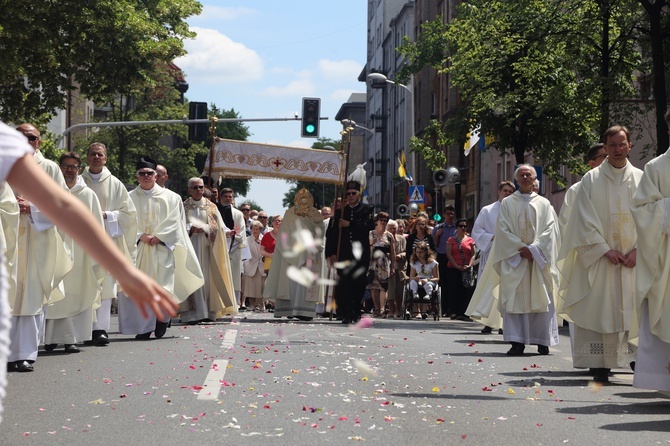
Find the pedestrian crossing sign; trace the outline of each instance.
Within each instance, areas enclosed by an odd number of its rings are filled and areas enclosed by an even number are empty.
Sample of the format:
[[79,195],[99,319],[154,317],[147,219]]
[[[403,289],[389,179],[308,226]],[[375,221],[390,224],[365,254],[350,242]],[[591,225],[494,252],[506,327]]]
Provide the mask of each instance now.
[[414,185],[409,187],[409,203],[425,204],[424,185]]

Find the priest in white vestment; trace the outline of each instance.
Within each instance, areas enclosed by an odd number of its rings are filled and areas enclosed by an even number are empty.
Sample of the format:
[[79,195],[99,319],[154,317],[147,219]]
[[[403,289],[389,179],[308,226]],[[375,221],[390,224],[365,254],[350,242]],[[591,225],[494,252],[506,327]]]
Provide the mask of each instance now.
[[[156,162],[148,157],[142,157],[138,163],[136,177],[140,185],[129,193],[137,212],[137,249],[136,264],[138,268],[153,278],[166,290],[171,293],[174,300],[179,303],[187,299],[189,295],[204,285],[204,278],[191,243],[188,239],[183,203],[174,192],[170,192],[156,184]],[[136,339],[148,340],[153,331],[157,338],[164,336],[171,320],[158,320],[152,315],[148,318],[143,318],[137,306],[121,292],[119,298],[119,329],[122,334],[136,334]]]
[[498,217],[493,250],[489,258],[482,281],[489,286],[476,288],[475,293],[494,293],[498,298],[498,306],[503,318],[504,330],[503,339],[513,345],[507,354],[511,356],[523,355],[526,344],[538,345],[538,353],[545,355],[549,353],[549,347],[558,343],[559,338],[554,303],[558,274],[555,265],[560,239],[555,213],[549,201],[532,191],[533,183],[537,175],[532,165],[522,164],[516,169],[515,176],[520,189],[503,200]]
[[[54,350],[58,344],[64,344],[65,353],[78,353],[80,350],[75,344],[91,339],[91,329],[94,318],[93,312],[95,307],[99,306],[99,295],[101,288],[101,283],[106,274],[102,268],[87,254],[77,244],[73,244],[71,256],[73,260],[73,266],[63,280],[65,298],[46,307],[45,311],[46,321],[44,333],[45,350],[50,351]],[[81,201],[103,227],[102,211],[97,197],[78,174],[81,167],[81,159],[76,153],[66,152],[59,158],[59,164],[70,193]]]
[[629,343],[631,328],[636,333],[637,322],[634,309],[636,246],[637,237],[634,223],[630,210],[630,203],[643,172],[629,164],[627,157],[631,147],[626,127],[616,126],[606,130],[603,138],[608,155],[606,161],[586,174],[582,179],[564,236],[559,258],[563,260],[562,267],[563,310],[574,324],[573,365],[578,368],[590,368],[597,382],[607,382],[610,368],[627,367],[634,360],[635,347]]
[[[575,182],[565,193],[563,202],[558,215],[558,222],[562,240],[564,239],[567,227],[577,194],[580,186],[580,182]],[[590,147],[585,156],[585,161],[592,169],[599,166],[607,156],[607,152],[602,143],[596,143]],[[557,294],[556,310],[559,317],[564,319],[569,322],[569,326],[571,345],[573,348],[574,334],[574,326],[569,318],[563,311],[563,296],[567,284],[562,276],[559,276],[560,283],[558,295]],[[563,259],[559,259],[557,265],[559,272],[562,271]]]
[[[640,256],[637,260],[636,273],[636,302],[639,318],[639,336],[633,385],[640,388],[670,391],[670,227],[670,148],[664,153],[645,164],[644,173],[633,198],[631,211],[637,228]],[[665,117],[670,127],[670,113],[666,113]]]
[[[86,158],[88,165],[81,175],[87,185],[96,195],[103,211],[103,217],[106,231],[119,249],[130,261],[135,262],[137,223],[135,207],[124,184],[109,171],[105,166],[107,159],[107,150],[105,145],[99,142],[95,142],[89,146]],[[112,302],[117,296],[118,291],[116,282],[111,275],[106,275],[103,281],[99,305],[95,311],[96,315],[92,328],[92,338],[90,343],[97,346],[103,346],[109,343],[108,332],[110,328]]]
[[205,278],[205,284],[188,297],[181,305],[180,310],[181,321],[191,324],[214,321],[226,314],[236,314],[237,310],[229,259],[222,220],[216,205],[204,197],[204,181],[200,178],[191,178],[188,182],[188,192],[190,197],[184,201],[189,236]]
[[[317,279],[321,276],[321,267],[323,246],[321,242],[323,235],[323,219],[320,213],[313,205],[313,196],[304,188],[296,193],[293,206],[285,212],[283,220],[276,237],[276,244],[264,291],[264,297],[275,302],[274,318],[288,317],[306,321],[312,320],[316,315],[316,305],[323,302],[323,296]],[[289,274],[290,268],[296,275]]]
[[[72,262],[60,232],[55,227],[36,207],[26,200],[17,196],[20,212],[18,248],[16,293],[8,297],[12,309],[11,350],[9,358],[10,365],[9,370],[23,372],[32,371],[37,357],[40,337],[44,321],[43,307],[64,297],[59,287],[63,278],[72,267]],[[36,127],[30,124],[22,124],[17,129],[27,137],[30,145],[35,149],[34,159],[42,169],[62,187],[67,190],[61,171],[55,162],[45,159],[39,150],[40,134]]]
[[244,302],[241,302],[242,276],[242,271],[243,253],[247,245],[246,225],[246,221],[243,213],[234,207],[234,191],[230,188],[222,188],[220,195],[221,202],[224,206],[224,211],[222,215],[222,219],[227,229],[225,232],[227,240],[234,290],[237,304],[240,309],[246,309]]
[[[493,203],[482,208],[479,213],[473,226],[471,236],[474,240],[477,247],[480,251],[480,257],[478,271],[478,278],[482,278],[489,257],[492,251],[497,220],[502,200],[515,192],[516,188],[511,181],[502,181],[498,187],[498,200]],[[469,316],[485,325],[481,332],[485,334],[492,332],[493,328],[502,329],[502,316],[498,310],[497,301],[491,292],[485,296],[481,292],[477,296],[483,298],[475,301],[473,295],[465,314]],[[482,314],[476,309],[481,306],[489,309],[488,314]],[[478,286],[482,281],[478,279]]]

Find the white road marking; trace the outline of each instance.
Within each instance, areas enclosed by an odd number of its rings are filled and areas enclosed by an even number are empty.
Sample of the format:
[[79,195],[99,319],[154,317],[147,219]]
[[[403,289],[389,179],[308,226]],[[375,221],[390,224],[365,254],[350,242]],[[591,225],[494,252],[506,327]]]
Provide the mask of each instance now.
[[202,388],[198,395],[198,400],[206,400],[210,401],[217,400],[228,364],[228,360],[215,360],[212,365],[206,378]]
[[[197,398],[198,400],[213,401],[217,400],[223,383],[225,374],[228,364],[228,360],[214,360],[205,380],[202,389],[199,393]],[[228,350],[234,347],[238,330],[227,330],[224,334],[221,346],[222,349]]]

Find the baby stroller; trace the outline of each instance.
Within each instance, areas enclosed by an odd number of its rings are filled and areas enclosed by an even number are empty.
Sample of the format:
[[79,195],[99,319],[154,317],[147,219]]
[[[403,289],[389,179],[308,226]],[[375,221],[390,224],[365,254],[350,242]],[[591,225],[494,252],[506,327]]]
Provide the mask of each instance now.
[[426,296],[426,291],[421,287],[418,288],[418,297],[415,297],[410,287],[410,279],[405,279],[403,287],[403,300],[402,304],[404,319],[408,320],[414,316],[421,314],[422,319],[427,319],[428,315],[432,315],[434,320],[437,321],[440,319],[441,311],[441,289],[438,284],[430,296]]

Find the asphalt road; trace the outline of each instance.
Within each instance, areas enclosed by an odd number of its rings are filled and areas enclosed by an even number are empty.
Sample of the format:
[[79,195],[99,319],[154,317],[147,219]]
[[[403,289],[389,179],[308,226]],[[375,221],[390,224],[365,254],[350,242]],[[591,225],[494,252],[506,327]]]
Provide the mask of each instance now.
[[41,352],[33,373],[10,373],[4,420],[0,427],[0,445],[116,445],[206,444],[230,441],[241,444],[349,443],[359,441],[390,445],[403,444],[541,445],[670,444],[670,400],[660,393],[633,388],[631,370],[616,370],[609,385],[594,387],[585,373],[571,367],[568,331],[562,332],[561,343],[547,356],[536,355],[534,347],[527,347],[525,357],[506,357],[507,346],[498,334],[482,335],[479,324],[447,320],[375,320],[369,328],[351,328],[325,318],[303,323],[271,318],[273,314],[246,313],[232,321],[196,326],[173,325],[164,339],[143,341],[113,333],[108,347],[84,347],[82,353]]

